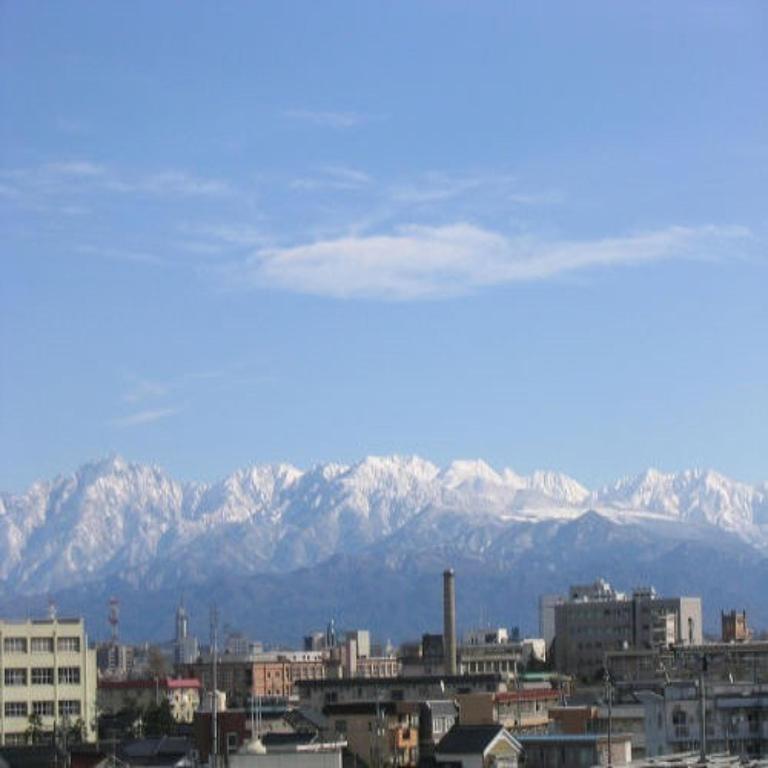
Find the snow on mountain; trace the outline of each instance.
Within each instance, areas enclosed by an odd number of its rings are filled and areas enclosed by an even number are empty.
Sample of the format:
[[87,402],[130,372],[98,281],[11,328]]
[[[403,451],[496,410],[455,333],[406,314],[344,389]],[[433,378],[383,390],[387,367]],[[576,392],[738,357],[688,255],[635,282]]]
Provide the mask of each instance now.
[[395,549],[414,551],[409,545],[462,548],[474,557],[503,556],[497,542],[506,541],[504,552],[518,551],[533,535],[531,525],[566,523],[593,509],[614,522],[642,521],[650,535],[656,525],[660,535],[693,536],[695,531],[729,531],[755,547],[768,547],[768,484],[754,487],[733,481],[717,473],[699,470],[670,474],[650,470],[592,493],[567,475],[539,471],[526,478],[508,469],[497,471],[481,460],[457,461],[442,469],[418,457],[368,457],[353,465],[324,464],[305,471],[287,464],[255,466],[239,470],[213,485],[178,483],[158,468],[129,463],[118,456],[87,464],[71,475],[36,483],[20,495],[0,494],[0,577],[9,591],[39,592],[119,575],[133,583],[159,585],[181,579],[201,581],[216,572],[281,573],[318,564],[335,555],[353,554],[388,540],[387,557],[396,557]]
[[647,511],[687,523],[708,524],[737,534],[748,540],[754,536],[764,537],[767,532],[762,529],[767,521],[765,511],[768,506],[768,496],[765,489],[734,481],[712,470],[688,470],[678,473],[663,473],[652,468],[635,477],[626,478],[595,493],[595,504],[622,511]]

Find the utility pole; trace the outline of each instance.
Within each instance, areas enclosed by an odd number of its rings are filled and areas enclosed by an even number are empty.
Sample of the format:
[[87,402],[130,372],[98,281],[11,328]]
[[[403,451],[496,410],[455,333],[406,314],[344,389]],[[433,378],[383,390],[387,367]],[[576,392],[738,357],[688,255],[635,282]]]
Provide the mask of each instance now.
[[612,697],[612,680],[607,666],[606,665],[604,678],[606,687],[606,694],[608,709],[608,724],[607,737],[608,745],[607,767],[612,768]]
[[212,664],[212,684],[211,713],[212,732],[211,737],[211,753],[209,761],[210,768],[216,768],[218,761],[218,736],[217,713],[218,698],[217,697],[217,643],[218,621],[218,611],[215,604],[211,607],[210,616],[211,650]]
[[708,666],[706,654],[702,654],[701,669],[699,681],[700,693],[700,709],[701,730],[700,745],[700,756],[699,761],[703,766],[707,761],[706,709],[705,679]]

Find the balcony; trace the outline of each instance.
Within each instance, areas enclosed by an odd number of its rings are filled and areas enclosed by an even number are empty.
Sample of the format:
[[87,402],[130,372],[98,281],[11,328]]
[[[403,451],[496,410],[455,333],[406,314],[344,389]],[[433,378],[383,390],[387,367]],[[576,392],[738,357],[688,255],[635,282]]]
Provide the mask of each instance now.
[[395,749],[412,749],[418,747],[418,729],[411,727],[399,727],[392,730],[394,738],[394,745]]

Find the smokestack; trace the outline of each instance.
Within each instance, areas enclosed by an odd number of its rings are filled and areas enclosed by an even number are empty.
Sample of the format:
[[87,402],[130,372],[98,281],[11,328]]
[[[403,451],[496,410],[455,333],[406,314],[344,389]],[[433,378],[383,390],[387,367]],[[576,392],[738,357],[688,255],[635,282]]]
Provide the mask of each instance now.
[[455,578],[453,569],[447,569],[443,575],[443,601],[444,623],[443,639],[444,651],[444,671],[446,675],[457,675],[456,634],[455,591]]

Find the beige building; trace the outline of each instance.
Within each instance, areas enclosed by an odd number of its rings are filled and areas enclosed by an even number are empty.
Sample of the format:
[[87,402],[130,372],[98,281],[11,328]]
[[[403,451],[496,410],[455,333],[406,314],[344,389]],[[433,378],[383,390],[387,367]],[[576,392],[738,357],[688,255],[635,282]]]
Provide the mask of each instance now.
[[201,701],[201,682],[193,678],[154,678],[152,679],[114,680],[105,679],[99,681],[97,689],[97,701],[100,714],[117,714],[123,711],[133,709],[145,710],[154,705],[158,705],[163,698],[169,702],[172,717],[178,722],[191,723]]
[[545,732],[550,722],[549,709],[559,704],[560,698],[559,692],[553,689],[538,688],[528,689],[522,688],[505,692],[460,694],[456,696],[460,711],[460,721],[462,725],[484,725],[499,724],[513,732]]
[[330,728],[337,738],[346,741],[350,752],[361,761],[370,766],[383,765],[389,766],[414,767],[418,764],[419,732],[419,704],[412,702],[367,702],[327,705],[322,712],[328,720]]
[[96,701],[96,652],[88,647],[83,619],[52,619],[10,621],[0,620],[0,745],[12,745],[24,743],[30,724],[30,717],[39,718],[39,726],[45,731],[52,731],[55,726],[59,728],[81,725],[85,741],[95,741]]

